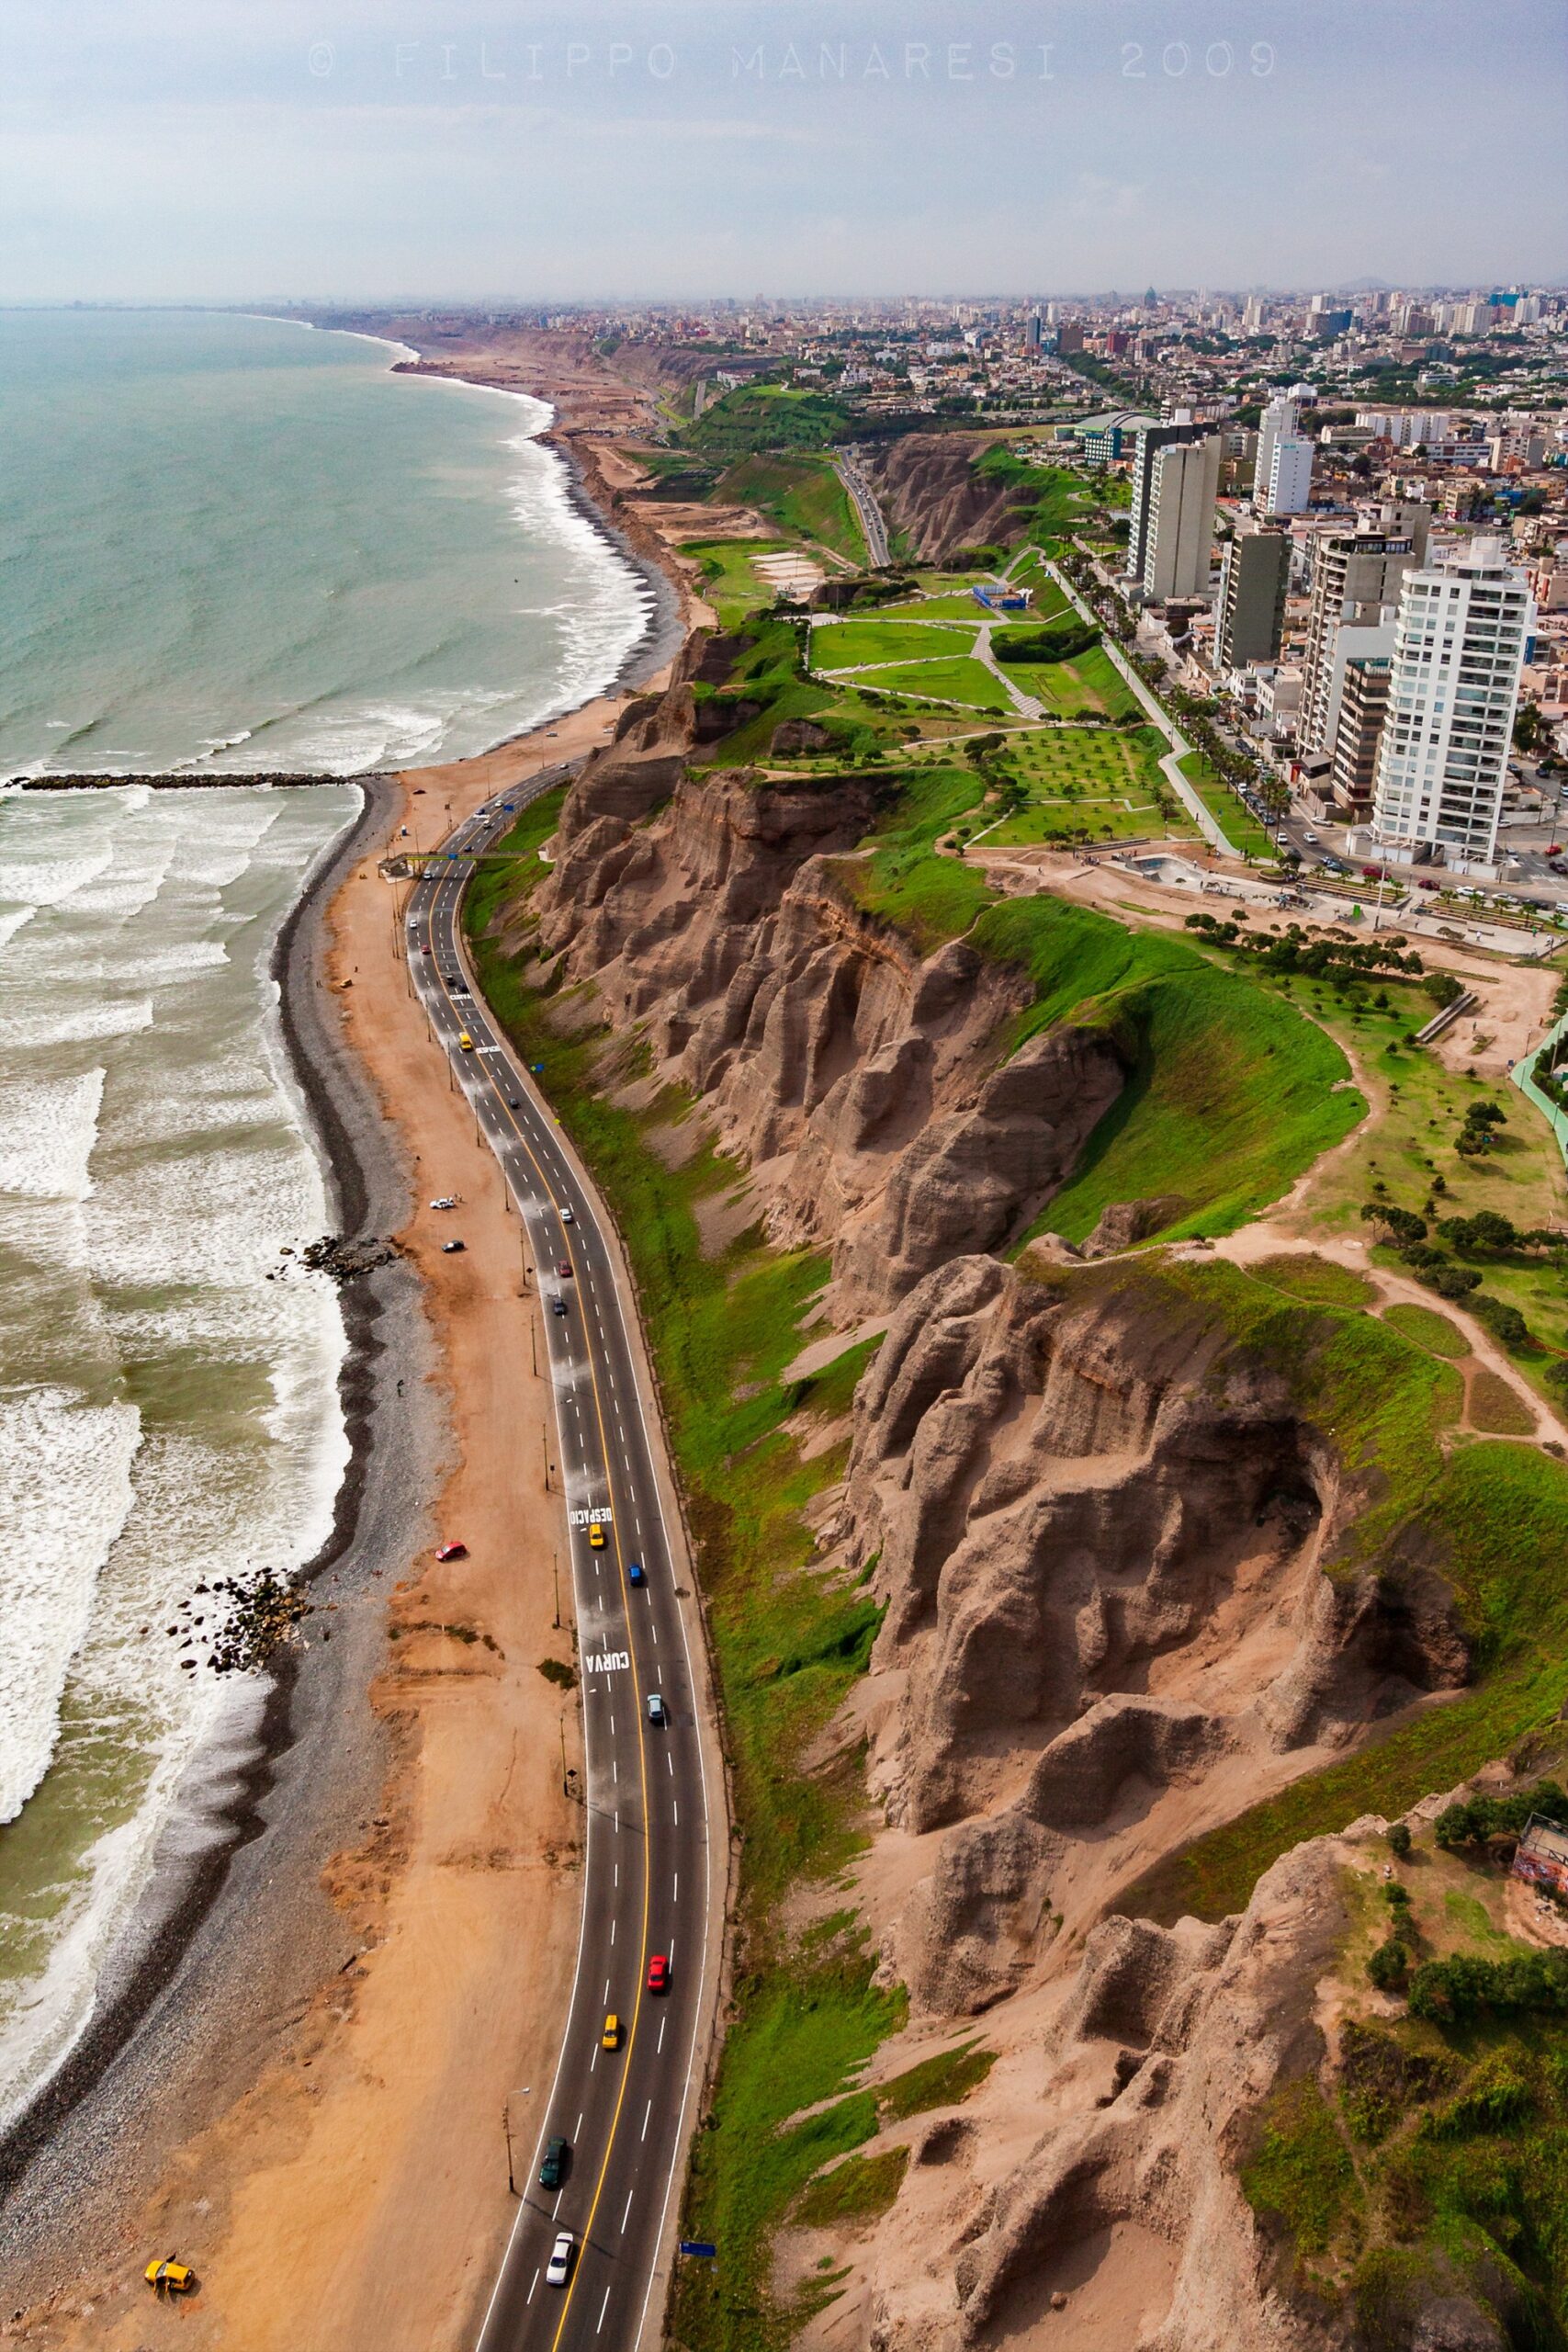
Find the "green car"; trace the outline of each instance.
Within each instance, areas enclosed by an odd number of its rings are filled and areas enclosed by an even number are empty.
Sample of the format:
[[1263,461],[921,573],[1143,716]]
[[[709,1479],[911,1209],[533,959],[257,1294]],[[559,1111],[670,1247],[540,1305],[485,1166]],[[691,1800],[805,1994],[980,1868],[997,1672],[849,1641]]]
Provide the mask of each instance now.
[[539,2175],[539,2186],[551,2191],[559,2188],[564,2179],[570,2154],[569,2142],[558,2136],[547,2143]]

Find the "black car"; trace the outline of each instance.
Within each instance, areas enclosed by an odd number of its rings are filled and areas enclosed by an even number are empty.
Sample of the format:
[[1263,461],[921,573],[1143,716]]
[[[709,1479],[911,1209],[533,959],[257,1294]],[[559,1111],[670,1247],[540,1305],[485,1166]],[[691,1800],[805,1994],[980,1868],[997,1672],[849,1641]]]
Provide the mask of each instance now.
[[565,2138],[557,2137],[548,2140],[539,2172],[539,2185],[546,2189],[557,2189],[562,2185],[570,2162],[570,2144]]
[[558,1293],[552,1293],[550,1298],[551,1311],[558,1317],[565,1317],[568,1312],[567,1301]]
[[445,1241],[441,1246],[444,1254],[456,1254],[465,1252],[466,1243],[458,1238]]

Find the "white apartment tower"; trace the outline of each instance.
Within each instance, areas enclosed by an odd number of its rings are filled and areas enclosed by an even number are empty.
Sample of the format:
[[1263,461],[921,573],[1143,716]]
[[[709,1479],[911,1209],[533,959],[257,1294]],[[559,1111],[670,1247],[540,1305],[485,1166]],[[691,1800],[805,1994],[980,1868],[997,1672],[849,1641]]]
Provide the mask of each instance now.
[[1158,450],[1153,464],[1142,579],[1145,594],[1155,603],[1208,594],[1221,452],[1220,435],[1213,434],[1201,440],[1170,443]]
[[1278,435],[1271,446],[1266,483],[1259,503],[1260,512],[1269,518],[1305,513],[1310,503],[1314,453],[1312,442],[1304,436],[1293,433]]
[[1274,444],[1283,435],[1294,435],[1300,413],[1294,402],[1281,396],[1269,401],[1262,411],[1258,424],[1256,465],[1253,484],[1254,505],[1261,509],[1268,487]]
[[1398,611],[1386,718],[1379,748],[1372,817],[1372,831],[1385,853],[1402,860],[1422,861],[1438,852],[1461,869],[1494,864],[1503,788],[1526,645],[1534,624],[1528,580],[1506,562],[1502,542],[1479,538],[1461,557],[1405,574]]

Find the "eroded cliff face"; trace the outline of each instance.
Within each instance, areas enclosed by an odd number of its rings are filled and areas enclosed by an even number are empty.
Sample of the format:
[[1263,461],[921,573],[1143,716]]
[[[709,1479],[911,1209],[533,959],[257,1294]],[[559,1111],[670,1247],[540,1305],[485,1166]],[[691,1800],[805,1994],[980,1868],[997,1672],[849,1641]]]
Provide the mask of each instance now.
[[[1032,2014],[1027,2041],[1003,2053],[980,2102],[888,2129],[883,2142],[911,2151],[900,2199],[873,2241],[857,2244],[850,2305],[807,2328],[807,2346],[860,2343],[874,2352],[966,2352],[973,2346],[1058,2346],[1087,2352],[1315,2352],[1348,2341],[1346,2324],[1283,2290],[1275,2245],[1247,2203],[1237,2178],[1238,2161],[1258,2143],[1260,2111],[1274,2091],[1320,2064],[1325,2043],[1313,2020],[1314,1986],[1344,1927],[1341,1859],[1329,1840],[1285,1856],[1262,1878],[1244,1916],[1213,1928],[1189,1921],[1174,1929],[1114,1918],[1094,1930],[1079,1964]],[[784,2275],[808,2276],[818,2239],[803,2235],[782,2251]]]
[[[830,1250],[834,1324],[887,1316],[886,1335],[856,1396],[848,1475],[813,1510],[821,1574],[869,1577],[886,1613],[869,1668],[820,1753],[865,1748],[879,1826],[856,1894],[887,1979],[908,1986],[916,2043],[942,2049],[980,2017],[998,2067],[963,2108],[900,2132],[912,2161],[893,2210],[855,2239],[852,2286],[807,2328],[808,2352],[963,2352],[969,2345],[1061,2346],[1065,2352],[1303,2352],[1344,2335],[1280,2289],[1235,2172],[1261,2102],[1311,2055],[1312,1982],[1338,1917],[1332,1855],[1306,1847],[1268,1873],[1242,1920],[1165,1928],[1106,1915],[1139,1874],[1423,1694],[1464,1680],[1468,1660],[1443,1586],[1410,1562],[1345,1571],[1336,1555],[1376,1473],[1348,1469],[1290,1385],[1161,1261],[1114,1256],[1169,1221],[1179,1204],[1115,1204],[1084,1250],[999,1255],[1044,1209],[1127,1080],[1111,1033],[1062,1024],[1012,1051],[1027,983],[957,941],[927,956],[857,902],[855,846],[875,818],[874,786],[860,775],[777,784],[743,772],[693,778],[682,762],[702,707],[684,683],[633,709],[567,800],[540,905],[534,978],[564,991],[561,1017],[648,1041],[649,1094],[674,1080],[748,1168],[754,1206],[776,1239]],[[791,2237],[781,2252],[781,2292],[843,2253],[842,2237]]]
[[874,787],[860,776],[767,783],[746,772],[695,778],[683,773],[679,748],[694,723],[690,687],[628,713],[617,741],[589,765],[563,811],[554,874],[541,894],[540,963],[565,983],[591,983],[596,1009],[616,1032],[642,1023],[657,1075],[698,1095],[722,1142],[750,1166],[766,1227],[780,1243],[818,1242],[831,1250],[836,1306],[846,1321],[892,1305],[957,1252],[999,1249],[1024,1232],[1062,1183],[1126,1079],[1110,1033],[1064,1024],[1009,1050],[1027,984],[957,941],[925,957],[855,904],[852,850],[874,818]]
[[1021,526],[1012,506],[1013,486],[976,474],[973,461],[995,435],[908,435],[867,452],[864,460],[886,516],[923,560],[941,560],[964,546],[1012,541]]
[[1442,1587],[1414,1575],[1323,1573],[1365,1491],[1293,1403],[1285,1379],[1169,1286],[1120,1266],[1066,1272],[1026,1257],[1017,1268],[969,1255],[925,1278],[897,1314],[856,1396],[853,1449],[842,1496],[820,1539],[852,1567],[870,1561],[886,1613],[859,1713],[871,1728],[870,1780],[892,1823],[929,1849],[929,1870],[882,1925],[889,1968],[933,2014],[974,2014],[1051,1966],[1054,1938],[1076,1939],[1139,1870],[1350,1740],[1381,1714],[1465,1677],[1468,1660]]

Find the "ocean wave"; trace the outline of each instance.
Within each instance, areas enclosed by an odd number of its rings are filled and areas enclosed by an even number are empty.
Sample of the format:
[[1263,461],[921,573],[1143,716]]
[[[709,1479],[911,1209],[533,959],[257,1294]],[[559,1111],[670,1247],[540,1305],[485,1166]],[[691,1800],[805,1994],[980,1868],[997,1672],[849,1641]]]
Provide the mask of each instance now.
[[96,1137],[106,1072],[101,1067],[72,1076],[17,1078],[0,1080],[0,1193],[62,1201],[84,1201],[91,1192],[90,1160]]
[[16,1818],[42,1779],[53,1752],[69,1668],[91,1622],[96,1584],[134,1501],[130,1471],[140,1442],[141,1418],[133,1405],[94,1405],[68,1391],[42,1389],[0,1401],[0,1518],[26,1539],[13,1538],[0,1552],[0,1824]]

